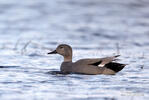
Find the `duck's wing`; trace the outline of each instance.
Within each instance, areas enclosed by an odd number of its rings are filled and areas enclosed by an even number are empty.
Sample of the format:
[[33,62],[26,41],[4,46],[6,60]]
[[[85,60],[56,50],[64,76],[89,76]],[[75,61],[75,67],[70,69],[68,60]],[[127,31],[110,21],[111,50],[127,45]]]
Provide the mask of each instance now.
[[75,64],[84,65],[93,65],[97,66],[102,67],[107,64],[115,60],[117,60],[115,59],[121,55],[117,55],[115,56],[114,56],[102,58],[88,59],[83,59],[79,60],[76,62],[75,63]]

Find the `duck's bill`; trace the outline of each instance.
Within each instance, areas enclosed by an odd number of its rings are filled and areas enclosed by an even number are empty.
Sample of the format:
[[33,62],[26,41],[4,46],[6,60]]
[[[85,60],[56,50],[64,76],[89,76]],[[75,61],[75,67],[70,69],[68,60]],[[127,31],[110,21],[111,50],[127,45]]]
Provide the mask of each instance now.
[[47,53],[50,54],[56,54],[57,52],[55,49],[54,51]]

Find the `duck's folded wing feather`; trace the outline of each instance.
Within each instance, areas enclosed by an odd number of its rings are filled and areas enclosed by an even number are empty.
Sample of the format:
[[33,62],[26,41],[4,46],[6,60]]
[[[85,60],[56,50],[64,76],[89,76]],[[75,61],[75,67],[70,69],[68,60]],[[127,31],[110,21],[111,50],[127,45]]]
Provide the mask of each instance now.
[[84,65],[94,65],[102,67],[103,66],[106,64],[111,62],[115,60],[119,55],[115,55],[117,56],[105,57],[106,58],[101,58],[87,59],[83,59],[79,60],[76,62],[75,63],[75,64]]

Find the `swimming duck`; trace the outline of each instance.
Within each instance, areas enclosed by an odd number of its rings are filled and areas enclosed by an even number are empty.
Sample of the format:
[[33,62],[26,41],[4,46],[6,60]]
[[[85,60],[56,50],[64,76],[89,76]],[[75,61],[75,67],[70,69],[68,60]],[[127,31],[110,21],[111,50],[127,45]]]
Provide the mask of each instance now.
[[102,74],[111,75],[116,73],[122,70],[126,65],[127,64],[122,64],[115,62],[116,58],[120,56],[120,55],[113,56],[109,57],[101,58],[95,58],[81,59],[75,62],[72,62],[72,55],[73,55],[71,46],[70,46],[66,44],[61,44],[56,48],[57,49],[53,51],[48,53],[49,54],[59,54],[63,56],[64,57],[64,61],[62,63],[60,68],[60,72],[64,74],[74,73],[81,74],[93,75]]

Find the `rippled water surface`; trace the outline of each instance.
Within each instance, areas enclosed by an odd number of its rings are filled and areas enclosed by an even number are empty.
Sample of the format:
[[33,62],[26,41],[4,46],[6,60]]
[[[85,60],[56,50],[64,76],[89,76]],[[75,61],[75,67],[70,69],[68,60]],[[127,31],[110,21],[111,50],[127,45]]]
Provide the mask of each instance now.
[[[149,0],[21,0],[0,0],[0,73],[0,100],[101,100],[149,100]],[[75,74],[69,75],[53,75],[47,74],[48,71],[59,70],[60,65],[63,60],[63,58],[58,55],[47,55],[47,52],[56,48],[56,46],[61,43],[66,43],[72,46],[74,53],[73,61],[83,58],[101,57],[108,56],[119,53],[121,61],[120,62],[128,64],[123,70],[115,75],[79,75]]]

